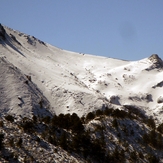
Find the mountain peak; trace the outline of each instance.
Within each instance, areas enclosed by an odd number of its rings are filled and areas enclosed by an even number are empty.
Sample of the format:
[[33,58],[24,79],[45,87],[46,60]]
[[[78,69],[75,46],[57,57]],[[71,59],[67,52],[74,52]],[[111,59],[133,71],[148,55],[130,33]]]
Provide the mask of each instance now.
[[161,58],[156,54],[152,54],[148,59],[152,62],[155,68],[162,68],[163,66],[163,62]]
[[158,55],[159,54],[153,54],[148,58],[151,59],[158,59],[156,60],[161,59]]
[[0,39],[6,40],[5,39],[5,34],[6,32],[3,26],[0,24]]

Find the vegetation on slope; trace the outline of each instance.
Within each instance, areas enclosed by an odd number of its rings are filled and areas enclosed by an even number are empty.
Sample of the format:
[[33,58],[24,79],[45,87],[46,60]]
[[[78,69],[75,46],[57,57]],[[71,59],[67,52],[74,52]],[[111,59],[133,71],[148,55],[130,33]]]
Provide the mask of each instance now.
[[[71,114],[65,114],[55,115],[52,117],[47,116],[45,117],[39,117],[33,116],[33,119],[29,119],[25,117],[21,119],[15,118],[10,115],[4,117],[0,122],[1,131],[0,136],[0,146],[1,152],[0,156],[3,161],[10,161],[21,162],[20,159],[24,162],[34,161],[35,162],[41,162],[40,158],[43,154],[45,150],[33,150],[29,148],[32,141],[38,149],[42,147],[47,150],[50,148],[54,147],[56,154],[58,149],[62,149],[67,152],[71,156],[75,156],[82,162],[105,163],[114,162],[133,162],[136,160],[140,162],[158,162],[162,156],[161,150],[163,149],[163,123],[156,127],[154,120],[143,115],[140,110],[137,110],[131,107],[126,107],[126,111],[117,109],[107,108],[103,110],[98,110],[95,112],[90,112],[84,117],[79,118],[76,113]],[[48,157],[44,156],[45,162],[48,162],[49,154]],[[27,144],[27,137],[31,139]],[[50,158],[55,159],[54,155]]]

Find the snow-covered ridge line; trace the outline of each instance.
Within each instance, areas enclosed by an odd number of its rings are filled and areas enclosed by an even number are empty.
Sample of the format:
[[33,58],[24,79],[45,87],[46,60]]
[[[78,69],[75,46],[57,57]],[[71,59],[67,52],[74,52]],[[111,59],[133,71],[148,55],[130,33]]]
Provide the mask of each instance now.
[[[153,55],[148,58],[143,59],[139,61],[127,61],[110,58],[96,56],[80,53],[71,52],[57,48],[38,39],[7,27],[0,25],[0,57],[4,57],[17,68],[21,70],[21,73],[31,76],[32,83],[35,83],[49,102],[52,109],[52,113],[76,113],[80,116],[87,114],[88,112],[103,108],[103,106],[110,106],[110,107],[123,109],[123,105],[135,105],[141,109],[149,116],[153,116],[158,123],[162,122],[162,110],[163,102],[160,102],[163,96],[162,91],[162,82],[163,70],[162,72],[163,64],[162,59],[157,55]],[[15,81],[10,83],[11,86],[16,84]],[[4,105],[2,100],[0,99],[2,104]],[[13,110],[17,109],[15,106]],[[14,100],[10,99],[11,101],[9,103]],[[3,74],[1,74],[3,78]]]

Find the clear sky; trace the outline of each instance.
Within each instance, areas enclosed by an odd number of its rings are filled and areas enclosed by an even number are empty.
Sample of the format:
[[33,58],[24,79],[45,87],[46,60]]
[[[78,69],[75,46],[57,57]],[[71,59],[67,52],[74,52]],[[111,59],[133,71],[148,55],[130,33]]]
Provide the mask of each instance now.
[[121,59],[128,60],[139,60],[148,57],[152,54],[157,53],[163,60],[163,0],[27,0],[20,1],[22,0],[1,0],[0,5],[0,23],[7,26],[24,33],[32,35],[46,42],[63,49],[77,52],[86,53]]

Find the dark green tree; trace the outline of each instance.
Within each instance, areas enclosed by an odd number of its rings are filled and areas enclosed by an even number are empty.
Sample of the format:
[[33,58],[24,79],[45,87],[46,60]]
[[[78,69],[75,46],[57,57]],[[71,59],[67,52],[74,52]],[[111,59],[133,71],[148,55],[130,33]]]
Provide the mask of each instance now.
[[0,150],[1,150],[3,146],[4,134],[2,133],[0,133]]
[[163,123],[161,123],[157,128],[158,131],[163,134]]
[[96,116],[100,116],[103,115],[103,111],[101,110],[97,110],[96,112]]
[[114,119],[112,122],[113,128],[114,126],[117,130],[118,128],[118,124],[117,119]]
[[22,146],[22,142],[23,142],[22,138],[19,138],[16,144],[19,148],[20,147]]
[[5,117],[5,118],[7,121],[14,122],[14,117],[12,115],[8,115],[6,116]]
[[95,117],[94,113],[90,112],[89,112],[86,117],[86,120],[89,121],[94,119]]
[[67,141],[67,136],[66,132],[63,132],[60,138],[59,144],[62,148],[66,150],[68,146]]

